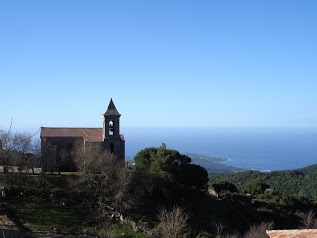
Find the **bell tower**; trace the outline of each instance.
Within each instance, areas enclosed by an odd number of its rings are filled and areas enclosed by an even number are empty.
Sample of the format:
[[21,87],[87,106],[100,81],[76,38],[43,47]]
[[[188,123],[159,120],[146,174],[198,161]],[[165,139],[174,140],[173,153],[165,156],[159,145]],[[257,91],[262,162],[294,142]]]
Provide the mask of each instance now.
[[117,110],[114,104],[112,98],[106,111],[103,115],[103,135],[104,139],[117,138],[119,138],[120,134],[120,117],[121,115]]
[[125,155],[125,143],[123,135],[120,135],[120,117],[121,115],[117,110],[113,102],[112,97],[106,111],[103,115],[103,135],[104,145],[105,149],[112,153],[119,159],[124,159]]

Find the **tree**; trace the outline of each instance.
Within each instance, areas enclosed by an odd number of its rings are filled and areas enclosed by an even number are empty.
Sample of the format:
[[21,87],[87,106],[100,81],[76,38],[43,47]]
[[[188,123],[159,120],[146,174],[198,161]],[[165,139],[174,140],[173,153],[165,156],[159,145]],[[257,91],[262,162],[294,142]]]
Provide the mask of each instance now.
[[[32,150],[32,135],[28,133],[24,132],[25,133],[11,133],[10,131],[6,132],[4,131],[0,131],[1,151],[0,149],[1,162],[3,166],[18,166],[18,170],[21,171],[25,169],[26,159],[26,154],[31,152]],[[6,168],[4,168],[4,172],[6,172]]]
[[136,170],[145,176],[145,186],[150,194],[155,197],[163,197],[169,200],[178,200],[182,190],[187,189],[207,190],[208,174],[204,168],[198,165],[190,164],[191,160],[188,156],[180,154],[179,151],[167,149],[164,144],[158,148],[152,147],[141,150],[134,158],[136,166]]
[[102,145],[94,143],[87,143],[85,144],[81,141],[77,141],[74,145],[71,151],[71,156],[78,171],[83,172],[81,179],[78,184],[75,185],[80,191],[83,187],[87,193],[86,202],[87,206],[97,207],[102,214],[107,214],[110,205],[116,210],[122,212],[129,208],[133,202],[133,197],[130,193],[130,189],[133,173],[121,166],[122,161],[117,160],[114,155],[103,149]]
[[[38,132],[32,135],[32,134],[26,132],[20,133],[21,132],[12,133],[11,130],[13,121],[12,119],[8,131],[0,130],[0,160],[3,167],[3,172],[7,174],[6,177],[7,184],[11,183],[11,187],[13,187],[14,181],[17,181],[18,185],[18,188],[20,188],[22,179],[22,173],[27,172],[28,168],[28,159],[34,156],[31,154],[33,147],[32,139]],[[9,170],[12,172],[19,172],[19,176],[17,180],[13,179],[13,176],[8,174]]]
[[27,154],[27,160],[26,167],[28,171],[32,171],[32,174],[35,174],[35,168],[40,168],[41,166],[41,144],[39,139],[33,142],[33,147],[32,145],[31,153]]
[[213,188],[216,194],[219,195],[219,193],[224,192],[229,192],[231,193],[238,192],[237,187],[233,184],[226,181],[221,181],[221,182],[213,184],[212,185]]
[[265,183],[262,179],[257,178],[257,179],[250,180],[245,186],[245,191],[250,194],[255,195],[263,194],[266,189],[269,188],[269,185]]
[[107,173],[111,170],[115,169],[119,165],[113,154],[109,153],[109,152],[104,150],[100,144],[92,143],[86,143],[84,144],[82,140],[78,140],[78,141],[74,143],[73,147],[70,153],[75,165],[77,171],[83,172],[87,174],[103,174]]
[[116,172],[116,180],[114,184],[114,192],[112,198],[112,203],[115,208],[120,212],[123,212],[131,207],[134,203],[134,198],[132,194],[129,190],[132,186],[133,174],[128,170],[124,168],[118,168]]
[[56,152],[54,146],[50,143],[43,143],[43,145],[41,149],[41,161],[42,173],[44,174],[48,172],[53,172],[55,168],[54,169],[54,164],[55,156]]
[[179,182],[186,187],[191,188],[193,188],[205,191],[207,190],[208,178],[208,173],[206,169],[199,165],[193,164],[187,164],[185,165],[180,167],[180,168],[177,174]]
[[20,132],[12,133],[11,130],[13,121],[11,118],[11,123],[8,131],[0,130],[0,162],[4,167],[4,173],[7,172],[8,166],[18,166],[18,171],[22,172],[26,165],[26,161],[28,157],[26,154],[32,152],[33,146],[32,139],[39,131],[32,135],[32,134],[25,132]]

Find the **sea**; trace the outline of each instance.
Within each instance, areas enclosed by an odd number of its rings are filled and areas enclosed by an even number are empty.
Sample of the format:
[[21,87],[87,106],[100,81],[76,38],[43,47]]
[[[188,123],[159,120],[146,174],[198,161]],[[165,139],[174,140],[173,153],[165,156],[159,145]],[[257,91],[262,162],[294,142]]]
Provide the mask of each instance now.
[[223,164],[242,168],[267,171],[297,169],[313,164],[317,164],[317,128],[122,128],[120,132],[124,134],[126,142],[126,156],[131,160],[141,150],[148,147],[158,147],[164,142],[168,149],[175,149],[182,153],[194,153],[206,156],[215,157],[224,159]]

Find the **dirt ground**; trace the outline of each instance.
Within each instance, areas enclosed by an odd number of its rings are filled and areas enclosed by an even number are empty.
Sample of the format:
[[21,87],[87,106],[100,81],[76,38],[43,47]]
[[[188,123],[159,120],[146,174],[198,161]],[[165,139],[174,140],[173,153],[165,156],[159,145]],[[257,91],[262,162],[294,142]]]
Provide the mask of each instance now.
[[31,235],[33,234],[28,234],[29,232],[28,233],[20,231],[13,221],[12,221],[5,215],[0,215],[0,237],[3,238],[18,238],[18,237],[22,238],[36,237]]
[[[5,215],[0,215],[0,238],[48,238],[52,237],[59,238],[74,238],[79,236],[66,236],[61,234],[49,233],[44,233],[28,232],[22,231],[15,225],[13,221],[12,221]],[[86,238],[89,236],[81,236]]]

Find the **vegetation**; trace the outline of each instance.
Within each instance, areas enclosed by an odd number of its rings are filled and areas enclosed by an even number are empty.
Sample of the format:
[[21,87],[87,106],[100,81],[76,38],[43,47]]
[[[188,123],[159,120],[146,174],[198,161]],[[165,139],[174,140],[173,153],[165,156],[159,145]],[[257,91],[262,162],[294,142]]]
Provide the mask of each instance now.
[[219,193],[229,192],[232,193],[238,192],[237,187],[233,184],[226,181],[219,181],[221,182],[212,184],[212,187],[213,189],[217,195],[218,197],[219,195]]
[[312,165],[301,169],[282,171],[275,171],[267,173],[263,173],[259,171],[252,171],[229,174],[209,174],[210,184],[216,183],[220,181],[227,181],[236,185],[239,190],[244,190],[249,188],[247,188],[249,182],[256,180],[260,180],[272,189],[273,191],[278,193],[296,197],[297,198],[302,198],[314,200],[317,200],[317,165]]
[[158,148],[147,148],[139,152],[134,159],[136,167],[136,171],[144,177],[145,181],[145,187],[147,192],[154,200],[158,197],[162,198],[169,202],[173,201],[176,202],[180,200],[184,191],[195,189],[202,191],[207,191],[208,173],[204,168],[198,165],[190,164],[191,159],[185,155],[181,155],[178,151],[166,149],[167,148],[163,145]]
[[259,178],[255,179],[254,179],[247,182],[245,186],[245,192],[250,193],[248,194],[256,195],[263,194],[269,187],[269,185],[268,185]]
[[159,217],[159,223],[155,232],[154,237],[165,237],[176,238],[181,237],[185,235],[188,228],[187,225],[187,221],[189,217],[189,213],[188,215],[185,210],[179,207],[175,206],[171,211],[167,211],[164,207],[159,210],[158,219]]
[[11,170],[11,172],[13,167],[17,168],[17,172],[21,173],[24,172],[30,172],[34,174],[34,168],[40,166],[40,145],[38,141],[34,142],[32,139],[34,135],[27,133],[11,133],[11,125],[9,131],[0,130],[0,165],[2,165],[3,172],[5,173]]
[[[13,221],[18,228],[24,232],[36,231],[76,235],[91,235],[101,237],[197,237],[233,238],[266,237],[265,229],[274,229],[316,228],[317,224],[316,219],[316,197],[315,193],[317,165],[298,170],[267,173],[253,171],[230,174],[210,174],[208,184],[208,173],[204,167],[192,163],[191,158],[174,150],[167,149],[165,145],[143,149],[135,157],[135,169],[122,168],[122,163],[96,145],[86,144],[84,149],[79,142],[71,151],[58,151],[61,161],[54,161],[54,147],[43,148],[47,154],[42,158],[40,154],[33,153],[33,161],[41,161],[43,168],[42,173],[37,173],[21,168],[33,168],[25,157],[32,147],[18,146],[6,146],[14,141],[15,136],[1,133],[1,159],[7,165],[18,166],[18,170],[13,172],[5,171],[0,175],[1,193],[0,201],[5,215]],[[68,156],[74,157],[73,166],[79,171],[75,173],[62,173],[60,169],[63,161],[66,161]],[[18,144],[24,142],[30,136],[23,136]],[[217,196],[211,196],[213,191]]]

